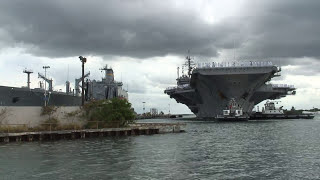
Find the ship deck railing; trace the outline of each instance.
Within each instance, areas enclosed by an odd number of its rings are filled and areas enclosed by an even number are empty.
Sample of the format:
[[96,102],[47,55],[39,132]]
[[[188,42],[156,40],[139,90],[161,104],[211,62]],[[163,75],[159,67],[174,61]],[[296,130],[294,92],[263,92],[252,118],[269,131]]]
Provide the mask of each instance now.
[[226,68],[243,67],[270,67],[274,66],[272,62],[271,61],[263,62],[257,62],[252,61],[248,62],[211,62],[201,63],[197,63],[195,67],[197,69],[203,69],[220,68]]
[[295,88],[294,85],[282,84],[271,84],[272,86],[272,88],[289,88],[294,89]]
[[175,86],[171,87],[167,87],[166,90],[184,90],[193,89],[189,86]]

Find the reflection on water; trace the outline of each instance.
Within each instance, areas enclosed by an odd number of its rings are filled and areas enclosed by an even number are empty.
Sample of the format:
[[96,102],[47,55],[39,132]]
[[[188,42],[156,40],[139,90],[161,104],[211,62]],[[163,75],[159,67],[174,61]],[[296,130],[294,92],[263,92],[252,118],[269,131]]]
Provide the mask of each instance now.
[[[186,133],[153,135],[149,136],[138,136],[111,138],[97,138],[80,140],[37,143],[12,143],[0,145],[0,179],[220,179],[241,178],[246,179],[257,178],[280,179],[320,179],[320,118],[317,117],[313,120],[251,121],[238,123],[234,122],[202,122],[191,120],[183,121],[187,123]],[[172,120],[148,120],[151,121],[172,122]]]

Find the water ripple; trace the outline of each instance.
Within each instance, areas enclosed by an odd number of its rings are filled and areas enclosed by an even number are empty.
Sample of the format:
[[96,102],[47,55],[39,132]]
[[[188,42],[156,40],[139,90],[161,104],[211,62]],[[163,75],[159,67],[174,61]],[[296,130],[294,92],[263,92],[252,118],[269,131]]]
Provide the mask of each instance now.
[[320,179],[320,145],[318,141],[320,137],[320,122],[318,118],[314,120],[274,121],[258,121],[239,123],[227,123],[207,122],[187,121],[187,133],[175,134],[160,134],[160,135],[89,139],[70,141],[19,143],[0,144],[0,179],[124,179],[258,179]]

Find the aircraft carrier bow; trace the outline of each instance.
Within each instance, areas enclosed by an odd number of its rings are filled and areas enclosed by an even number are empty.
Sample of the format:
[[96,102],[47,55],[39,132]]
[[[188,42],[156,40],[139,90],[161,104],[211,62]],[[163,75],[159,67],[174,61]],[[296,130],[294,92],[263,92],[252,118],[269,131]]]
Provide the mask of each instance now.
[[274,65],[270,62],[234,62],[230,63],[226,62],[220,63],[205,63],[196,65],[192,62],[190,57],[187,57],[187,61],[185,65],[188,67],[188,75],[179,76],[179,68],[178,71],[177,86],[167,88],[164,92],[179,103],[183,103],[199,118],[215,118],[222,114],[223,110],[228,109],[229,103],[231,100],[236,102],[245,115],[249,116],[251,113],[255,105],[266,99],[277,99],[290,94],[295,95],[295,88],[291,85],[278,85],[268,83],[271,79],[280,75],[281,68]]

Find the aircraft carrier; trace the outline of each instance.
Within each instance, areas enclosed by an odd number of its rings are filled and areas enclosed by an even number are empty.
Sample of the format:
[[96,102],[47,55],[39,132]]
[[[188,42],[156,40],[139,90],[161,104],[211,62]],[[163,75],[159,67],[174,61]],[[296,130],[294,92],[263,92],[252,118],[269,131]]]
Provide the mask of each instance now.
[[[48,78],[44,75],[38,73],[38,78],[44,80],[39,82],[39,88],[30,89],[30,76],[33,72],[30,70],[23,70],[28,76],[28,81],[26,87],[16,87],[0,86],[0,106],[44,106],[46,102],[47,105],[62,106],[80,106],[82,101],[80,100],[82,99],[80,95],[82,89],[85,91],[85,100],[88,101],[92,100],[111,99],[116,97],[121,98],[128,99],[128,93],[122,88],[123,84],[114,80],[114,73],[112,68],[108,68],[108,65],[99,70],[106,72],[101,81],[91,80],[89,78],[90,72],[85,75],[85,87],[81,88],[80,83],[82,78],[75,79],[75,85],[74,89],[71,89],[69,81],[66,81],[66,92],[56,91],[53,90],[53,80]],[[48,84],[48,88],[46,88],[46,83]]]
[[277,99],[291,94],[294,95],[296,91],[293,85],[283,85],[271,84],[269,83],[271,79],[280,75],[281,68],[272,64],[271,62],[219,62],[196,64],[191,60],[190,56],[187,56],[187,61],[184,65],[188,68],[188,73],[186,76],[183,72],[181,77],[179,74],[179,67],[178,70],[177,86],[167,88],[164,92],[179,103],[185,104],[198,118],[215,118],[220,115],[222,115],[223,110],[228,109],[229,102],[232,100],[236,101],[236,102],[246,116],[250,116],[255,105],[266,99]]

